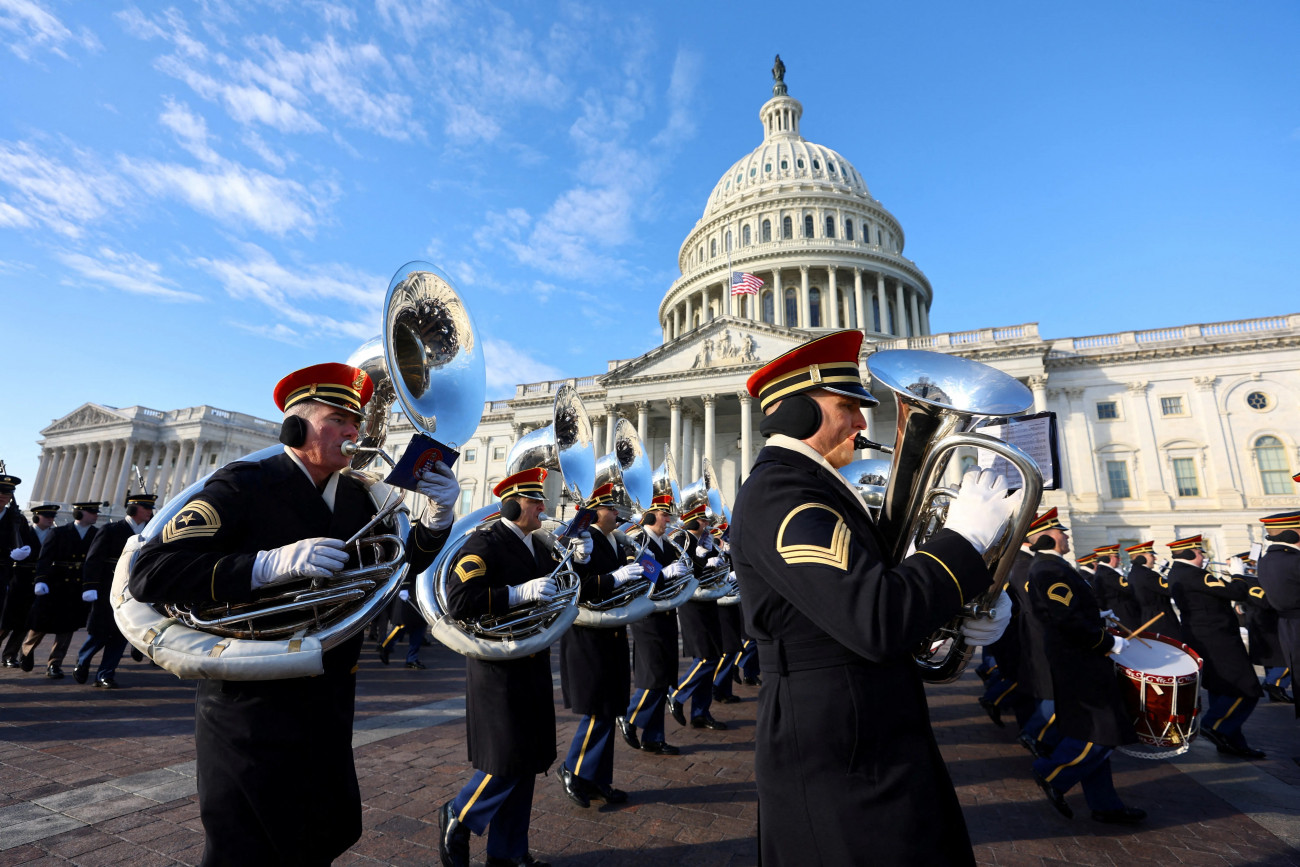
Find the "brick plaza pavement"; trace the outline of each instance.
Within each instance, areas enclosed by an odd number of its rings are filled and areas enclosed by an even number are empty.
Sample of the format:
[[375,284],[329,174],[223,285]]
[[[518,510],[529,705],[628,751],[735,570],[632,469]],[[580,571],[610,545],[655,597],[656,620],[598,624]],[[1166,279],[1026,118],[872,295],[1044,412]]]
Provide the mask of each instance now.
[[[965,812],[981,865],[1300,865],[1300,770],[1289,757],[1300,754],[1300,729],[1290,707],[1263,702],[1246,728],[1254,744],[1269,751],[1269,759],[1256,763],[1222,758],[1204,741],[1173,761],[1114,760],[1116,786],[1128,803],[1146,809],[1152,817],[1136,830],[1092,823],[1078,790],[1069,795],[1077,818],[1065,821],[1050,808],[1028,775],[1029,756],[1015,743],[1012,729],[996,730],[975,702],[980,684],[970,672],[956,683],[929,689],[933,723]],[[128,660],[118,672],[125,689],[109,692],[44,677],[41,651],[35,672],[0,669],[0,865],[191,865],[202,857],[202,837],[193,779],[193,687],[165,673]],[[652,757],[616,744],[615,784],[631,793],[628,805],[580,810],[565,799],[554,774],[538,779],[530,837],[534,854],[562,865],[746,865],[756,862],[752,751],[756,688],[736,687],[743,703],[714,707],[715,716],[732,724],[726,733],[681,729],[669,720],[669,740],[683,748],[681,757]],[[463,719],[463,660],[438,646],[424,649],[425,672],[383,665],[367,643],[359,680],[355,753],[365,808],[363,838],[336,864],[437,864],[436,810],[468,776]],[[564,755],[576,719],[560,706],[557,688],[558,752]],[[474,858],[484,858],[482,838],[473,839]]]

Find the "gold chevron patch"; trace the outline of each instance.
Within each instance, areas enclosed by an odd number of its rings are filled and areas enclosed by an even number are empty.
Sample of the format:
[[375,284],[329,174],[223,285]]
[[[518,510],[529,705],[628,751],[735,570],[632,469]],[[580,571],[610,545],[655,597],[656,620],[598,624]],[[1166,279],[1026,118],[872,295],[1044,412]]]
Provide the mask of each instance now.
[[1204,579],[1205,586],[1210,587],[1216,587],[1221,588],[1226,586],[1225,580],[1214,578],[1210,573],[1206,573]]
[[1121,587],[1128,587],[1129,583],[1126,576],[1121,575],[1119,583]]
[[[840,514],[830,507],[817,503],[807,503],[797,507],[787,515],[780,526],[777,536],[777,552],[788,565],[821,565],[847,570],[850,550],[850,533]],[[794,522],[795,518],[810,510],[825,511],[834,518],[833,524],[824,515],[804,514],[801,520]],[[787,542],[787,530],[791,538]]]
[[162,539],[164,544],[191,538],[209,537],[215,535],[221,527],[221,517],[213,505],[203,500],[196,500],[187,504],[163,529]]
[[487,569],[485,562],[482,558],[476,555],[466,555],[457,562],[454,571],[463,583],[486,573]]
[[1050,586],[1047,592],[1047,597],[1052,600],[1068,606],[1071,604],[1073,597],[1073,592],[1069,585],[1063,582],[1059,582]]
[[1261,599],[1265,598],[1265,592],[1263,587],[1251,587],[1248,591],[1249,595],[1255,598]]

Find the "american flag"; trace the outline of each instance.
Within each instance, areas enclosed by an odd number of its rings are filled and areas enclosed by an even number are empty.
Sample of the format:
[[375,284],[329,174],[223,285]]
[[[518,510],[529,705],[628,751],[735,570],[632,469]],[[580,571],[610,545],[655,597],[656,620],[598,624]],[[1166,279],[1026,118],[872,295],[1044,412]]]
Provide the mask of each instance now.
[[756,295],[764,284],[762,280],[755,275],[743,272],[732,272],[731,277],[731,295],[745,295],[747,294]]

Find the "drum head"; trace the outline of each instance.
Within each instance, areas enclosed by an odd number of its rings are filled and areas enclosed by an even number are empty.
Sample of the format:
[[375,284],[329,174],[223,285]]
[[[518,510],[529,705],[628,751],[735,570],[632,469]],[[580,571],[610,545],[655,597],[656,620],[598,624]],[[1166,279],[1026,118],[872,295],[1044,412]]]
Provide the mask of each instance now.
[[1166,636],[1150,633],[1141,633],[1131,640],[1122,653],[1110,655],[1118,665],[1127,670],[1165,677],[1180,677],[1197,673],[1201,667],[1201,659],[1189,648]]

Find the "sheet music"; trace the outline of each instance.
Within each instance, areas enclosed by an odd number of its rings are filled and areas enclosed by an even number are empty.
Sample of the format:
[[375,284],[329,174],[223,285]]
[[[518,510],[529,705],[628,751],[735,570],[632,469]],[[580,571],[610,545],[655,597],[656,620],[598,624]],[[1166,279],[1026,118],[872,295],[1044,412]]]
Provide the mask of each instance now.
[[[1055,413],[1046,412],[1034,415],[1011,419],[1005,423],[989,425],[978,428],[978,432],[989,435],[1018,447],[1027,453],[1037,463],[1043,478],[1043,489],[1054,489],[1058,488],[1058,446],[1056,434]],[[1012,489],[1024,486],[1019,471],[1007,460],[987,450],[979,450],[977,461],[981,468],[991,468],[1006,475]]]

